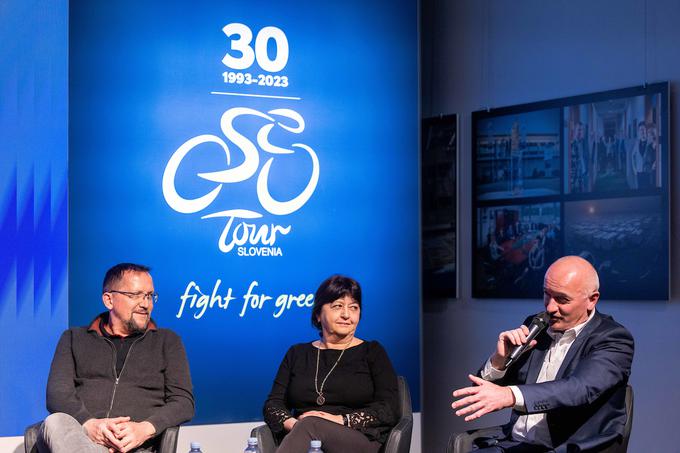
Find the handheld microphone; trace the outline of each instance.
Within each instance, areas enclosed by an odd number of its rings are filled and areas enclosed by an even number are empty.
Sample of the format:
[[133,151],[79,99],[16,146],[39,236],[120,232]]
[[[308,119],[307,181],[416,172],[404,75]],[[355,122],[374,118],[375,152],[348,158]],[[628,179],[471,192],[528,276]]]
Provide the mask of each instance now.
[[532,340],[548,326],[550,315],[545,311],[534,316],[529,327],[529,332],[526,343],[514,347],[512,351],[505,361],[505,368],[509,367],[513,363],[528,349]]

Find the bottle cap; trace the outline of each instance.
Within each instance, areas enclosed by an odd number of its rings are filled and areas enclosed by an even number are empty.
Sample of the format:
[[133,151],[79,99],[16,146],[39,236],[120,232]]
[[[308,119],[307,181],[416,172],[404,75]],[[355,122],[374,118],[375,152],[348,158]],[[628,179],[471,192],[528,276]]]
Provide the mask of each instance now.
[[190,444],[190,448],[193,449],[200,449],[200,443],[198,442],[191,442]]
[[255,437],[249,437],[247,442],[249,446],[250,445],[258,445],[258,439]]
[[323,443],[319,440],[312,440],[310,444],[312,448],[320,448],[322,444]]

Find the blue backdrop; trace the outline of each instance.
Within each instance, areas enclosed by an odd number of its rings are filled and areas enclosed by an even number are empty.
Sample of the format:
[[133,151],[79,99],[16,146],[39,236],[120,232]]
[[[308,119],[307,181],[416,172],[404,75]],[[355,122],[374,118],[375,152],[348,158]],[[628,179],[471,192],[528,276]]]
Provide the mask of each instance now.
[[0,4],[0,41],[3,45],[0,55],[0,65],[3,69],[0,78],[0,174],[0,329],[4,337],[0,344],[0,436],[21,435],[28,424],[37,422],[45,416],[45,387],[50,363],[58,337],[67,325],[67,41],[67,0],[11,0]]
[[358,279],[364,288],[364,310],[357,336],[383,342],[399,374],[408,377],[416,411],[419,407],[418,127],[417,5],[413,0],[321,2],[314,1],[188,2],[85,1],[70,2],[70,325],[85,325],[101,310],[101,280],[106,268],[120,261],[150,264],[160,298],[153,315],[160,325],[178,331],[187,346],[197,401],[196,424],[261,419],[261,407],[285,351],[293,343],[314,340],[317,332],[310,326],[311,296],[320,282],[332,273],[345,273]]

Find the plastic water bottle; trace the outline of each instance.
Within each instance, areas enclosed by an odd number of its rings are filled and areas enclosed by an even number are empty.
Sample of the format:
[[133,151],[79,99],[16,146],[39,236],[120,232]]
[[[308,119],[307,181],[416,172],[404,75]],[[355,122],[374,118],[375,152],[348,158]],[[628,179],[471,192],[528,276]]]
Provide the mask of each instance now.
[[188,453],[202,453],[200,443],[196,442],[191,442],[190,445],[190,452]]
[[247,442],[248,444],[247,448],[244,451],[244,453],[260,453],[260,451],[257,438],[253,437],[249,437]]
[[310,443],[310,448],[307,453],[324,453],[321,449],[322,442],[319,440],[312,440]]

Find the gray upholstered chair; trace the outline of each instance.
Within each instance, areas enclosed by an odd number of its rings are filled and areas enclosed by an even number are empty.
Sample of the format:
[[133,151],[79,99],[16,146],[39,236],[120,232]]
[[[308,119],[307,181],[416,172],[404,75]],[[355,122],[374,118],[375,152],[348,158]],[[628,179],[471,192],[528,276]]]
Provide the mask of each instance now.
[[[175,453],[177,444],[179,428],[178,426],[167,428],[163,433],[162,432],[158,450],[158,453]],[[24,443],[25,453],[38,453],[36,442],[42,421],[38,423],[34,424],[27,427],[24,434]]]
[[[626,453],[631,433],[633,419],[634,397],[632,386],[628,385],[626,391],[625,399],[626,411],[626,420],[622,437],[614,442],[600,449],[597,453]],[[488,437],[494,432],[498,432],[496,427],[468,431],[460,433],[455,433],[450,436],[447,453],[470,453],[475,439]]]
[[[398,376],[398,383],[399,413],[399,420],[397,424],[390,432],[387,440],[382,450],[383,453],[408,453],[410,450],[413,424],[412,405],[408,385],[404,377]],[[253,429],[250,436],[257,438],[262,453],[274,453],[278,442],[267,425],[262,425]]]

